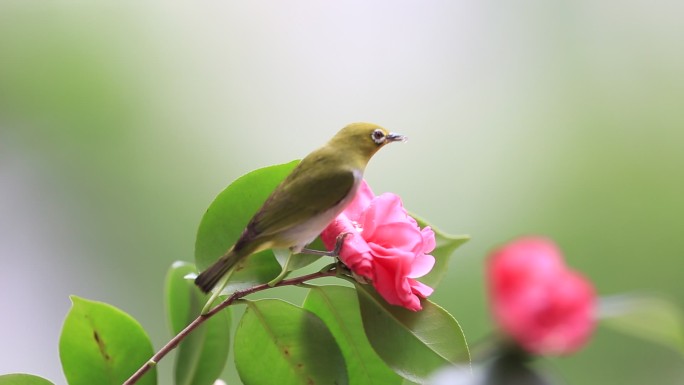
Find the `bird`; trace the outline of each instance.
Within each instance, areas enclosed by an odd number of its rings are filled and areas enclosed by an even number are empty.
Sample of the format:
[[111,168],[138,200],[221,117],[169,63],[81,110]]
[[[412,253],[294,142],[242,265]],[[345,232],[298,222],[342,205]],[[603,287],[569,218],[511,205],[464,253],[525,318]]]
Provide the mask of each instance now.
[[353,199],[362,180],[365,169],[370,159],[379,149],[392,142],[402,142],[407,140],[406,136],[390,132],[381,126],[371,123],[358,122],[350,124],[338,131],[328,142],[305,157],[274,190],[251,219],[236,242],[213,264],[199,274],[194,282],[205,293],[210,292],[231,270],[237,263],[257,252],[269,249],[289,249],[294,254],[299,253],[321,233],[347,206]]

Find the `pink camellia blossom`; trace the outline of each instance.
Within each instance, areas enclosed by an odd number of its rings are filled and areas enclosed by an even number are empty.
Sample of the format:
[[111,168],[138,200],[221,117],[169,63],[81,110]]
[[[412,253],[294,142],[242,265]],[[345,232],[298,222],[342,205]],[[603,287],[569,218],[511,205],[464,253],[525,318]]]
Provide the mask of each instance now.
[[580,274],[567,268],[560,252],[553,242],[545,238],[530,237],[518,239],[493,252],[488,261],[488,280],[493,316],[503,331],[529,352],[541,355],[568,354],[582,347],[588,339],[595,326],[594,310],[595,306],[595,294],[592,284]]
[[337,236],[343,233],[350,233],[344,240],[339,257],[354,273],[371,281],[378,293],[390,304],[402,306],[416,312],[422,308],[419,297],[425,298],[432,293],[434,289],[414,279],[429,273],[435,262],[434,257],[428,254],[435,248],[435,234],[428,226],[421,230],[414,218],[409,216],[397,195],[389,193],[375,196],[364,179],[359,188],[356,196],[346,209],[322,232],[321,237],[325,245],[330,249],[335,246]]

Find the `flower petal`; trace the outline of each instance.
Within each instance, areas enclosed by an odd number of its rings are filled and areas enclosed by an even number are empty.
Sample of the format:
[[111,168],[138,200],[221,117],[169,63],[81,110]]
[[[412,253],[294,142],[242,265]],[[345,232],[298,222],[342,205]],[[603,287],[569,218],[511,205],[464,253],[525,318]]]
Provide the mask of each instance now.
[[405,222],[396,222],[379,225],[371,236],[364,230],[364,237],[373,240],[373,242],[384,247],[399,249],[413,253],[417,253],[422,252],[423,246],[423,238],[420,230],[409,223]]
[[430,253],[435,249],[436,245],[436,240],[434,231],[428,226],[427,226],[421,230],[421,234],[423,239],[423,248],[422,253]]
[[408,279],[408,281],[412,289],[412,292],[417,295],[421,297],[426,298],[434,292],[434,289],[427,285],[423,284],[423,283],[413,279]]
[[332,250],[336,246],[337,238],[339,235],[346,232],[351,233],[355,233],[358,231],[354,226],[352,221],[347,217],[345,213],[341,213],[325,228],[321,234],[321,238],[324,244],[328,250]]
[[369,206],[371,202],[375,197],[372,191],[367,183],[364,178],[360,183],[359,187],[354,198],[345,209],[344,212],[347,216],[349,218],[354,221],[359,221],[361,217],[364,210]]
[[373,274],[372,273],[373,257],[369,246],[360,234],[356,233],[352,233],[346,237],[339,254],[340,260],[354,272],[367,278],[372,278]]
[[431,271],[435,264],[435,259],[432,255],[426,254],[417,254],[414,259],[412,264],[410,272],[406,277],[412,278],[416,278],[421,277],[427,274]]
[[398,222],[407,222],[408,215],[403,207],[400,199],[396,194],[386,193],[372,200],[360,219],[364,230],[368,232],[367,238],[373,238],[376,228],[381,225]]

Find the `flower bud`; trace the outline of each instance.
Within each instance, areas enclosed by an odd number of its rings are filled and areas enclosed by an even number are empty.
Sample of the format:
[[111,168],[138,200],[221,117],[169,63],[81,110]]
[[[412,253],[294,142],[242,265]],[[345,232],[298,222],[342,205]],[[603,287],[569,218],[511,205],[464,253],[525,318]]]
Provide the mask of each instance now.
[[595,293],[592,284],[580,274],[567,268],[564,263],[561,253],[553,242],[543,238],[530,237],[516,240],[494,251],[489,257],[487,268],[490,301],[493,316],[499,327],[519,345],[530,353],[541,355],[557,355],[571,353],[584,345],[594,328]]

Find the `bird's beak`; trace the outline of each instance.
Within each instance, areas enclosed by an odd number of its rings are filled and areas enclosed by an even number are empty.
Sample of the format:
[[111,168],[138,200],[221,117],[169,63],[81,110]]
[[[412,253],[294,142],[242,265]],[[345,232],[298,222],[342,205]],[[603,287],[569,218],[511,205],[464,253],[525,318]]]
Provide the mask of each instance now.
[[406,142],[408,139],[408,137],[400,134],[393,133],[389,133],[386,137],[386,141],[387,140],[390,142]]

